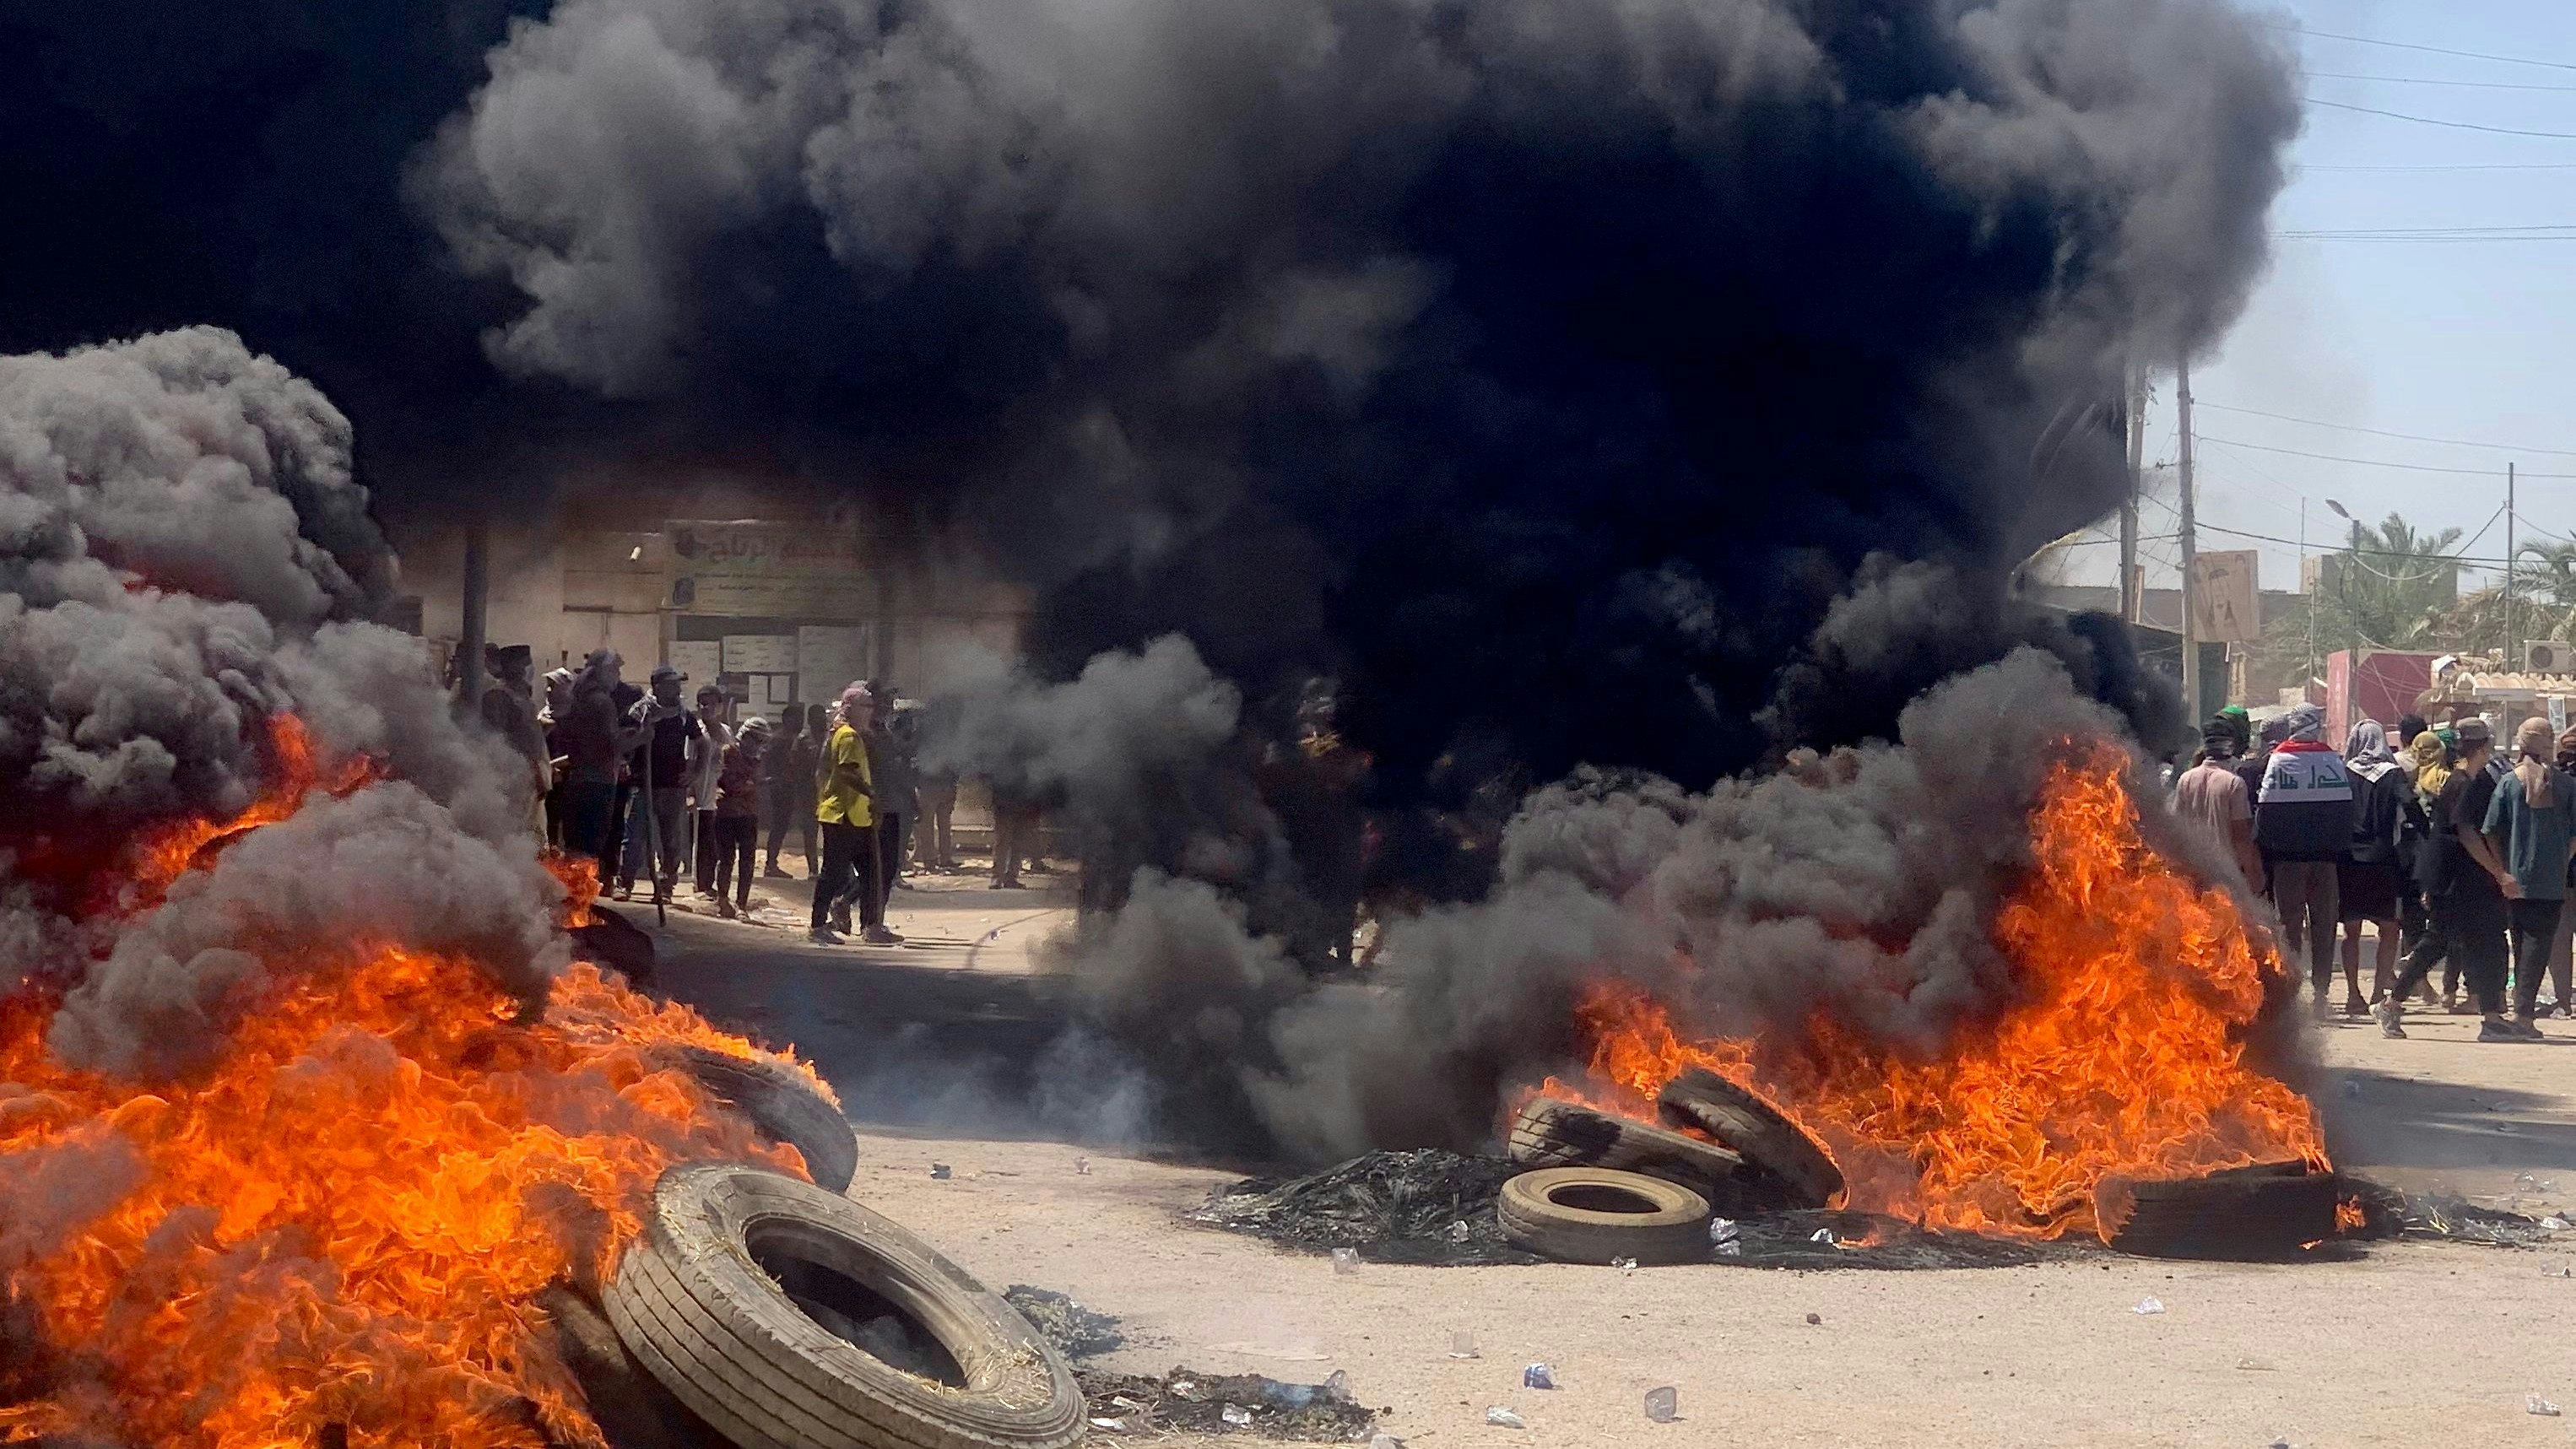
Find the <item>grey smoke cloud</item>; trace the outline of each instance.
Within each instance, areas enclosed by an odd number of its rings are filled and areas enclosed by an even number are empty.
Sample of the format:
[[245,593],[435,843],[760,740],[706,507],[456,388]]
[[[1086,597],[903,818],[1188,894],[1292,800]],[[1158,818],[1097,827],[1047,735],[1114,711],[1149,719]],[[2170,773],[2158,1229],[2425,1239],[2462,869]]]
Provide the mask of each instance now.
[[408,782],[385,782],[337,799],[314,799],[290,819],[250,832],[225,848],[210,868],[181,876],[162,903],[118,932],[111,949],[65,998],[50,1027],[49,1044],[66,1063],[122,1074],[179,1072],[203,1059],[241,1014],[299,971],[326,969],[346,953],[380,943],[467,956],[525,999],[537,999],[569,949],[550,916],[561,889],[534,863],[532,843],[487,841],[463,832],[449,812]]
[[[361,941],[472,952],[511,990],[532,995],[558,962],[548,908],[561,891],[537,860],[503,747],[456,723],[419,640],[363,620],[396,571],[353,472],[351,426],[317,389],[220,329],[199,327],[64,353],[0,358],[0,796],[11,808],[0,834],[0,988],[41,973],[68,990],[51,1043],[68,1061],[123,1073],[173,1072],[200,1058],[261,992],[314,957],[307,944]],[[296,716],[327,774],[361,755],[395,778],[236,840],[137,919],[95,913],[97,880],[134,832],[179,815],[229,820],[277,779],[270,721]]]
[[1280,1065],[1249,1088],[1270,1129],[1302,1153],[1325,1157],[1398,1142],[1474,1147],[1489,1140],[1506,1088],[1569,1065],[1571,1009],[1578,988],[1593,980],[1630,981],[1669,1006],[1680,1030],[1702,1036],[1795,1032],[1818,1009],[1899,1050],[1931,1054],[1957,1029],[2008,1002],[2012,975],[1989,934],[1994,907],[2030,860],[2022,822],[2068,741],[2125,741],[2125,722],[2076,690],[2057,659],[2030,648],[1941,683],[1903,711],[1897,742],[1866,744],[1807,781],[1787,773],[1729,780],[1698,794],[1659,781],[1615,782],[1594,777],[1534,792],[1507,831],[1502,879],[1488,900],[1430,912],[1394,926],[1381,983],[1306,993],[1268,1019],[1266,1049]]

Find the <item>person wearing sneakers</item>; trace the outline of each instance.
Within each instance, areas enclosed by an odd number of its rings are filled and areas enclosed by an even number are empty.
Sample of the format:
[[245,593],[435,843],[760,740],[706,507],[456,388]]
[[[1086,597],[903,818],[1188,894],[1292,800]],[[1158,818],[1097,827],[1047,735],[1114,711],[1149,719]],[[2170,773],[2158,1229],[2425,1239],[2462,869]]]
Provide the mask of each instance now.
[[2266,760],[2256,801],[2255,838],[2268,872],[2273,898],[2283,926],[2286,952],[2294,962],[2305,947],[2318,1017],[2327,1017],[2339,913],[2338,867],[2352,840],[2356,813],[2355,791],[2343,757],[2322,741],[2323,713],[2315,705],[2302,705],[2279,721],[2283,740]]
[[[859,873],[876,871],[873,790],[865,734],[873,720],[875,701],[864,682],[853,682],[842,694],[836,717],[823,743],[816,811],[822,832],[823,866],[816,876],[808,938],[817,944],[844,944],[848,921],[842,899],[855,879],[874,879]],[[901,939],[883,926],[880,893],[868,888],[856,893],[863,939],[872,944],[899,944]]]
[[2501,776],[2493,764],[2493,735],[2485,720],[2473,717],[2457,722],[2452,742],[2458,758],[2443,778],[2432,812],[2441,842],[2431,894],[2431,925],[2376,1013],[2385,1036],[2404,1037],[2402,1001],[2446,954],[2459,962],[2483,1018],[2480,1041],[2520,1041],[2528,1038],[2504,1016],[2502,998],[2508,917],[2503,882],[2512,878],[2483,832]]
[[2516,763],[2496,786],[2483,827],[2491,848],[2506,868],[2498,884],[2505,895],[2513,948],[2514,976],[2513,1030],[2524,1039],[2543,1039],[2535,1023],[2537,999],[2564,899],[2571,852],[2576,852],[2576,783],[2554,763],[2555,734],[2545,717],[2526,719],[2516,733]]
[[2343,753],[2356,795],[2355,826],[2351,844],[2338,866],[2338,903],[2343,932],[2340,955],[2346,987],[2345,1015],[2359,1017],[2369,1012],[2360,988],[2359,966],[2365,925],[2374,936],[2375,960],[2372,978],[2374,995],[2384,993],[2398,970],[2400,939],[2400,898],[2404,892],[2398,854],[2404,814],[2413,796],[2412,779],[2388,748],[2383,728],[2366,717],[2352,727]]

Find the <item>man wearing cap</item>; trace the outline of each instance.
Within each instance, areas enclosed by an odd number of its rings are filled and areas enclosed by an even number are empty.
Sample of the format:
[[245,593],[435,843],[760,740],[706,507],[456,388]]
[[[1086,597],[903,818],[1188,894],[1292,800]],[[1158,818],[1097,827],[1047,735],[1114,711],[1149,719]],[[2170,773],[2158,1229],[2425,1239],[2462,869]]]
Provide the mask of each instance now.
[[2431,892],[2431,920],[2423,940],[2408,958],[2397,982],[2375,1010],[2385,1035],[2402,1038],[2403,1000],[2422,981],[2433,963],[2447,954],[2458,960],[2483,1017],[2480,1041],[2520,1041],[2529,1039],[2503,1015],[2508,916],[2504,883],[2511,876],[2483,832],[2502,772],[2494,768],[2492,730],[2482,718],[2470,717],[2457,722],[2452,740],[2459,759],[2442,784],[2432,810],[2440,848]]
[[668,662],[657,665],[650,676],[650,694],[636,702],[628,714],[629,724],[647,727],[645,739],[629,760],[637,785],[617,893],[619,900],[629,896],[650,850],[659,856],[651,862],[656,901],[667,904],[688,851],[690,767],[696,743],[704,736],[701,724],[681,703],[685,675]]
[[2204,759],[2176,780],[2172,804],[2179,818],[2195,825],[2214,844],[2234,858],[2250,889],[2259,894],[2263,888],[2263,868],[2254,844],[2252,803],[2244,780],[2233,770],[2236,736],[2223,720],[2214,720],[2204,731]]
[[2318,1016],[2329,1016],[2338,914],[2338,864],[2348,849],[2354,832],[2355,795],[2344,758],[2322,741],[2323,714],[2315,705],[2302,705],[2277,721],[2285,737],[2266,760],[2256,804],[2255,837],[2270,877],[2273,899],[2284,927],[2284,943],[2293,960],[2305,947]]

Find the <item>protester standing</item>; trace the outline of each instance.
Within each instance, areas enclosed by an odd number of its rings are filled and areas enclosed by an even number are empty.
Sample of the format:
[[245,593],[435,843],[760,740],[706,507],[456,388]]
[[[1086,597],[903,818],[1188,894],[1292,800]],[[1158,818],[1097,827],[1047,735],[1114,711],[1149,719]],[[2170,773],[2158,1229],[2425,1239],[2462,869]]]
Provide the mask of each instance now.
[[917,822],[913,832],[916,843],[915,858],[922,870],[945,873],[957,870],[959,863],[954,851],[953,820],[959,778],[953,770],[918,770],[915,787]]
[[2234,859],[2250,890],[2258,894],[2263,890],[2262,865],[2254,844],[2252,803],[2244,780],[2231,768],[2236,749],[2234,733],[2223,720],[2214,719],[2205,730],[2202,761],[2183,773],[2174,784],[2173,805],[2177,816],[2197,827],[2207,839]]
[[709,822],[715,837],[714,892],[720,915],[731,920],[748,911],[754,862],[763,815],[763,792],[766,782],[763,762],[771,728],[767,720],[757,716],[750,718],[721,754],[715,794],[716,806]]
[[2353,836],[2356,810],[2352,785],[2342,757],[2322,742],[2323,715],[2315,705],[2303,705],[2282,719],[2284,738],[2267,759],[2256,804],[2255,831],[2284,930],[2285,945],[2294,960],[2304,947],[2307,954],[2316,1015],[2327,1016],[2339,910],[2337,870]]
[[992,821],[993,887],[999,889],[1026,889],[1019,875],[1041,812],[1034,795],[1023,787],[1009,783],[1000,774],[989,778]]
[[560,852],[569,849],[565,828],[565,798],[569,762],[560,727],[573,711],[575,673],[571,669],[559,667],[548,672],[543,679],[546,702],[538,717],[548,755],[550,784],[544,799],[546,841],[549,848]]
[[2359,985],[2359,965],[2364,927],[2375,933],[2373,999],[2386,990],[2395,973],[2400,951],[2399,900],[2404,893],[2398,857],[2403,818],[2413,793],[2411,780],[2388,747],[2384,730],[2374,720],[2362,719],[2351,730],[2344,751],[2355,795],[2354,830],[2350,847],[2338,865],[2338,902],[2342,928],[2341,959],[2347,990],[2344,1014],[2363,1016],[2370,1010]]
[[2516,733],[2516,762],[2495,788],[2483,829],[2491,847],[2505,868],[2500,884],[2508,907],[2514,960],[2513,1029],[2524,1039],[2544,1039],[2535,1023],[2537,998],[2566,897],[2566,881],[2571,859],[2576,857],[2576,783],[2554,764],[2554,734],[2546,718],[2526,719]]
[[614,868],[616,805],[624,755],[644,738],[644,729],[623,726],[614,697],[622,685],[620,657],[603,648],[590,655],[572,687],[567,715],[560,725],[566,759],[565,813],[568,849],[593,859],[604,877]]
[[[822,835],[823,865],[816,878],[808,938],[819,944],[842,944],[847,924],[845,894],[860,872],[875,873],[872,792],[865,732],[872,722],[874,700],[864,684],[854,682],[842,694],[837,716],[821,750],[823,776],[815,807]],[[877,911],[877,893],[873,889],[858,892],[864,940],[874,944],[896,944],[901,938],[886,930]]]
[[908,859],[908,837],[917,820],[916,722],[911,711],[900,709],[893,684],[882,682],[872,685],[872,693],[882,703],[868,737],[874,782],[880,877],[878,887],[882,906],[894,888],[903,884],[904,867]]
[[2511,879],[2484,832],[2501,773],[2494,768],[2492,731],[2483,719],[2472,717],[2456,724],[2453,740],[2458,762],[2444,774],[2432,812],[2439,833],[2438,874],[2425,940],[2406,959],[2403,971],[2376,1013],[2385,1036],[2402,1037],[2403,999],[2446,953],[2456,957],[2483,1018],[2480,1041],[2519,1041],[2527,1038],[2504,1017],[2503,1002],[2508,916],[2503,881]]
[[[2571,995],[2571,944],[2576,944],[2576,863],[2571,863],[2569,901],[2562,909],[2552,948],[2549,967],[2557,1013],[2576,1017],[2576,995]],[[2576,725],[2558,735],[2555,761],[2561,771],[2576,778]]]
[[[2449,768],[2449,746],[2437,732],[2428,728],[2415,731],[2404,750],[2398,767],[2406,780],[2401,809],[2398,856],[2401,879],[2400,915],[2403,950],[2409,956],[2423,944],[2430,926],[2429,902],[2439,877],[2440,844],[2431,808]],[[2452,986],[2456,989],[2457,965],[2444,953]],[[2383,998],[2385,982],[2374,986],[2373,1005]],[[2428,981],[2419,987],[2429,1005],[2432,989]]]
[[782,714],[781,729],[767,751],[770,767],[767,797],[770,814],[766,875],[772,878],[789,878],[778,862],[780,846],[790,826],[799,832],[809,881],[819,874],[820,860],[817,848],[816,792],[820,750],[828,729],[821,706],[809,708],[791,703]]
[[630,708],[628,723],[646,729],[645,741],[630,756],[630,769],[639,782],[634,798],[617,898],[629,898],[636,879],[645,873],[648,852],[659,856],[650,863],[655,903],[669,903],[683,861],[688,855],[690,817],[688,808],[690,768],[704,728],[698,718],[683,705],[681,691],[686,676],[670,663],[661,663],[651,674],[651,694]]
[[716,847],[714,823],[724,751],[732,743],[732,733],[724,717],[729,700],[720,686],[711,682],[698,688],[696,699],[699,729],[689,742],[689,790],[693,818],[695,883],[700,896],[720,896],[716,886]]

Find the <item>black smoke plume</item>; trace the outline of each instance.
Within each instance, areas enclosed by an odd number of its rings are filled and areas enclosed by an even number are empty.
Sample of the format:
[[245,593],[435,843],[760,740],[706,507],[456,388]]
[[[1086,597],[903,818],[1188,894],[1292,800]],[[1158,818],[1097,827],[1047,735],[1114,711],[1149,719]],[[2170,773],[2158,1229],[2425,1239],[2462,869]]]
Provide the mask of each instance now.
[[[134,126],[89,129],[61,162],[18,159],[65,204],[64,234],[108,236],[144,279],[150,234],[83,196],[215,228],[147,305],[229,315],[355,408],[398,506],[648,438],[837,478],[979,545],[1038,590],[1026,697],[1082,707],[1095,658],[1171,658],[1170,635],[1241,698],[1236,730],[1194,765],[1164,748],[1098,766],[1193,806],[1134,835],[1132,799],[1090,814],[1118,889],[1182,915],[1099,927],[1134,945],[1206,941],[1198,887],[1305,966],[1361,886],[1403,903],[1480,897],[1515,867],[1499,828],[1525,794],[1588,763],[1706,790],[1786,746],[1894,738],[1908,699],[2026,646],[2057,661],[1983,677],[2107,703],[2152,739],[2173,721],[2114,629],[2039,619],[2009,598],[2011,570],[2031,548],[2106,511],[2122,482],[2110,405],[2133,358],[2160,363],[2212,342],[2252,285],[2297,108],[2287,55],[2251,17],[2220,0],[1128,0],[1075,7],[908,0],[562,0],[507,27],[496,3],[325,24],[271,5],[199,48],[169,45],[179,12],[125,29],[18,20],[31,143],[139,99]],[[141,302],[84,273],[44,308],[54,332],[137,326]],[[1017,769],[1069,732],[1020,712],[983,762]],[[1138,981],[1272,980],[1266,963],[1205,963]],[[1640,930],[1569,897],[1550,932]],[[286,235],[333,265],[274,268],[262,243]],[[1364,811],[1378,844],[1364,863],[1339,851]],[[1652,783],[1605,808],[1662,810]],[[207,115],[212,139],[153,149]],[[1298,1052],[1250,1063],[1294,1077]]]

